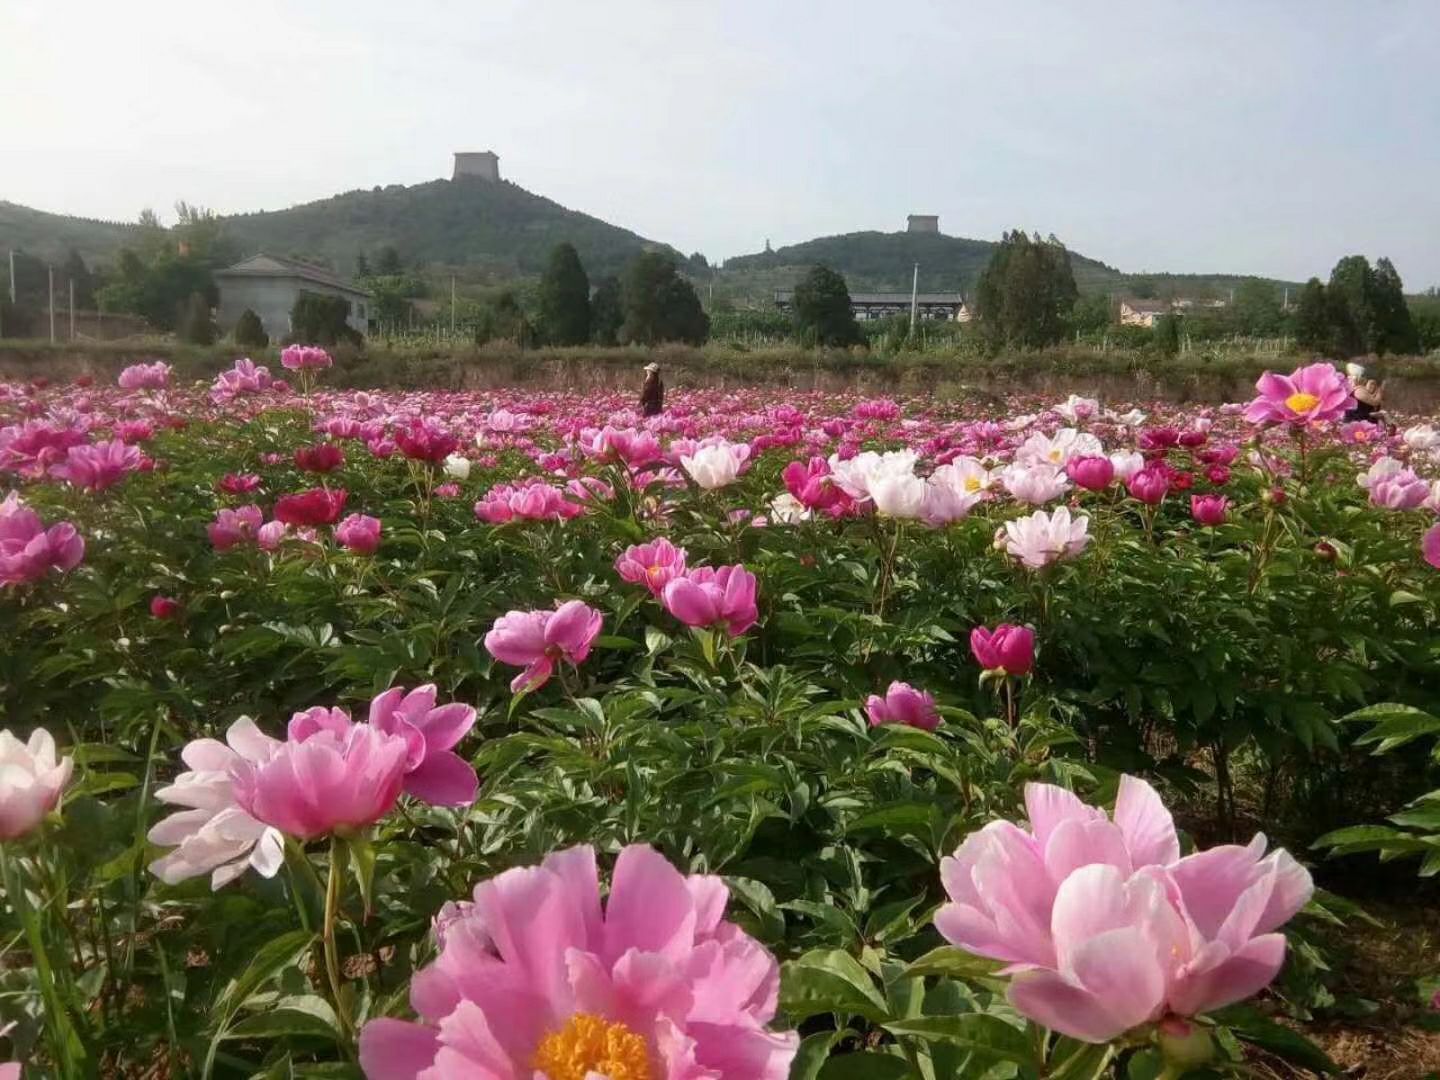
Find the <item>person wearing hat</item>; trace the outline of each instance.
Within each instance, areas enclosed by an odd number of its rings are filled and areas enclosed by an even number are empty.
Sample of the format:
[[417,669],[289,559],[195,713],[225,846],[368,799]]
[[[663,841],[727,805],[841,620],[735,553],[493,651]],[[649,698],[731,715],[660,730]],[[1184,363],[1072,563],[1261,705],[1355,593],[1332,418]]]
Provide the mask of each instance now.
[[1356,403],[1345,414],[1343,418],[1344,422],[1355,422],[1359,421],[1384,424],[1385,420],[1383,413],[1383,385],[1373,378],[1366,378],[1366,369],[1361,365],[1353,362],[1346,365],[1346,372],[1352,383],[1352,392]]
[[640,408],[643,415],[648,417],[660,414],[663,410],[664,387],[659,373],[660,369],[657,363],[652,362],[645,366],[644,371],[645,375],[640,396]]

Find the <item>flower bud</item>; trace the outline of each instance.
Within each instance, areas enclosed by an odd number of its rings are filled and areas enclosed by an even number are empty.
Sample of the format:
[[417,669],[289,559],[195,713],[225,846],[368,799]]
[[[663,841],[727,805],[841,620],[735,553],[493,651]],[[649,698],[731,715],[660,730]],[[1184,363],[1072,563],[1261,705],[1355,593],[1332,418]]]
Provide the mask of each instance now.
[[1167,1063],[1185,1068],[1202,1066],[1212,1061],[1215,1055],[1214,1041],[1208,1029],[1185,1019],[1172,1016],[1162,1020],[1158,1026],[1160,1050]]

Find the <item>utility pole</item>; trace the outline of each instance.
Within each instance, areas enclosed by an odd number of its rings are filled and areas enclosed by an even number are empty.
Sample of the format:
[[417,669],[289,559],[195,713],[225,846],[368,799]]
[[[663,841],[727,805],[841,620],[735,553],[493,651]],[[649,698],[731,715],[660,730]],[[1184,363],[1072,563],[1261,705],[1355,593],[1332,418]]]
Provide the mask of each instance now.
[[76,337],[75,329],[75,287],[73,275],[68,282],[69,318],[69,338],[72,342]]
[[454,338],[456,330],[456,284],[454,275],[452,273],[450,282],[451,286],[451,309],[450,328],[451,338]]
[[49,339],[52,344],[56,341],[55,328],[54,276],[53,266],[47,267],[49,288],[48,287],[49,299]]
[[914,265],[912,281],[912,291],[910,317],[910,332],[913,337],[915,330],[917,317],[918,297],[918,271],[919,265],[917,261]]
[[15,305],[17,296],[15,272],[15,252],[12,247],[9,251],[9,291],[11,304]]

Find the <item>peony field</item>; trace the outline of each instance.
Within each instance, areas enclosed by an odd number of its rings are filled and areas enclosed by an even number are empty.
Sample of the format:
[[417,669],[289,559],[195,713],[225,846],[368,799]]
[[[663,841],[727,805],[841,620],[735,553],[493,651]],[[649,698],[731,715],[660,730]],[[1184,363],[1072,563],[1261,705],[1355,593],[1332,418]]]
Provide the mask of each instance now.
[[1440,937],[1432,879],[1440,864],[1440,426],[1398,414],[1357,421],[1350,377],[1327,361],[1263,375],[1249,399],[1214,405],[1005,396],[938,398],[675,386],[649,418],[631,391],[370,392],[327,388],[328,353],[290,346],[275,371],[241,358],[212,382],[184,385],[161,360],[66,382],[0,383],[0,1050],[0,1078],[367,1078],[371,1080],[1170,1080],[1222,1077],[1420,1077],[1440,1066]]

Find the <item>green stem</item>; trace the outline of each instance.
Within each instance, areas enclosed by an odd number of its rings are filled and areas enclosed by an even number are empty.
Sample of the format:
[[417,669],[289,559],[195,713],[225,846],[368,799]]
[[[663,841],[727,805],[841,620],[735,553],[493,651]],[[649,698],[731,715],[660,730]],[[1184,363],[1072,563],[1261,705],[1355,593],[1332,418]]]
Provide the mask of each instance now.
[[353,1036],[353,1023],[342,991],[343,978],[339,962],[335,931],[335,925],[338,914],[343,881],[343,868],[346,858],[344,841],[338,836],[332,836],[331,842],[323,928],[324,953],[328,978],[339,1022],[348,1046]]

